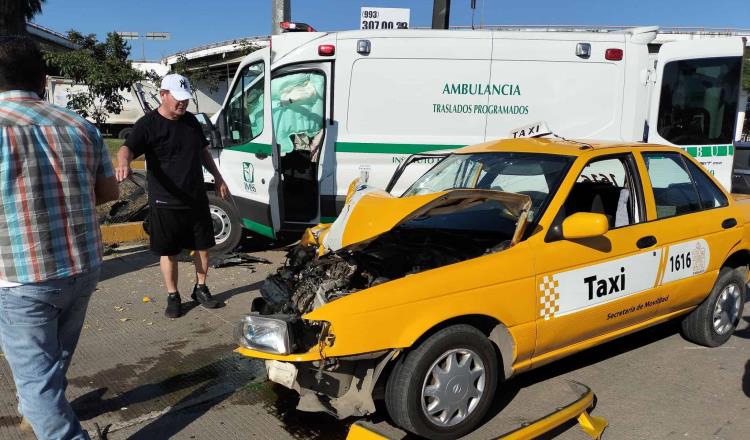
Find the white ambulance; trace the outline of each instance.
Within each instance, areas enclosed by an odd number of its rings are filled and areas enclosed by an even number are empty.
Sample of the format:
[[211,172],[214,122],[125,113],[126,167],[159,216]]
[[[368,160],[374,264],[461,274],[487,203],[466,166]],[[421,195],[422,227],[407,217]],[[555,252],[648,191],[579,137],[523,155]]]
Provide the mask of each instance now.
[[[447,151],[487,140],[512,137],[513,128],[544,120],[557,136],[572,139],[643,141],[684,147],[726,186],[730,185],[744,40],[738,37],[654,44],[657,27],[604,32],[404,30],[288,33],[273,37],[270,45],[243,58],[221,110],[214,115],[214,156],[232,196],[228,203],[214,196],[210,198],[219,250],[229,250],[239,242],[242,228],[273,238],[286,231],[299,231],[315,223],[333,221],[342,206],[348,186],[355,177],[365,177],[372,186],[385,187],[398,165],[411,154]],[[422,167],[410,167],[394,193],[440,158],[426,158]]]

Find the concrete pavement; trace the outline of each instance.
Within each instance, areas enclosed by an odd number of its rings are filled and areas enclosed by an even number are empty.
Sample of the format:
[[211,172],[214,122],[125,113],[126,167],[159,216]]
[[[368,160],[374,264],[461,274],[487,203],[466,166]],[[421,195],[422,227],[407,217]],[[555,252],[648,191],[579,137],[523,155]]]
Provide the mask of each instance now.
[[[110,427],[109,439],[229,439],[250,438],[343,439],[351,421],[340,422],[326,415],[301,413],[294,410],[296,394],[266,381],[262,364],[234,354],[233,326],[248,310],[265,276],[283,262],[284,254],[281,250],[260,251],[253,254],[270,262],[210,270],[209,283],[214,295],[227,302],[226,308],[211,310],[188,305],[187,315],[172,321],[163,316],[165,301],[157,259],[143,246],[119,250],[107,257],[98,291],[93,296],[79,346],[70,369],[68,395],[85,427],[93,432],[96,424]],[[746,439],[750,433],[750,312],[747,308],[741,328],[724,347],[709,350],[684,341],[672,322],[615,341],[520,376],[503,385],[489,421],[470,438],[493,438],[514,408],[539,407],[563,378],[587,383],[599,397],[594,414],[606,417],[611,422],[604,439]],[[34,439],[18,430],[13,383],[6,362],[0,362],[0,439]],[[188,304],[193,281],[190,263],[180,263],[180,292]],[[587,439],[576,425],[568,425],[549,436],[565,439]],[[379,414],[372,418],[377,423],[387,423],[387,416]]]

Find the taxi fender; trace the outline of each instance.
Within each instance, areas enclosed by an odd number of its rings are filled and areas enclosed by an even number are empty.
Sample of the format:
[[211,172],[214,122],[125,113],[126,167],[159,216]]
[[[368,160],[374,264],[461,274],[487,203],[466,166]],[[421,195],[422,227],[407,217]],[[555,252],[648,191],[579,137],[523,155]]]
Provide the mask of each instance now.
[[[505,378],[511,377],[516,354],[516,344],[508,328],[498,316],[487,315],[485,308],[469,304],[456,304],[452,297],[458,297],[459,293],[436,299],[421,301],[358,314],[327,313],[323,310],[306,315],[304,319],[314,319],[325,320],[331,323],[330,333],[336,337],[333,345],[325,348],[323,353],[325,357],[339,357],[390,349],[406,349],[412,347],[422,339],[436,330],[452,324],[481,322],[489,324],[480,329],[488,333],[488,338],[496,345],[501,356]],[[345,298],[336,302],[344,302]],[[396,322],[400,325],[390,325]]]

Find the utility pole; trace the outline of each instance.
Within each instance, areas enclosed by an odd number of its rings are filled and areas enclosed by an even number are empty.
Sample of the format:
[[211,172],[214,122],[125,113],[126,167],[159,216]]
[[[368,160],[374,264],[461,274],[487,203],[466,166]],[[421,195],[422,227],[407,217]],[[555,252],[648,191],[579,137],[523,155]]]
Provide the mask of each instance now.
[[280,22],[287,21],[291,21],[291,11],[290,0],[272,0],[272,34],[277,35],[281,33]]
[[450,4],[451,0],[434,0],[433,8],[432,25],[432,29],[449,29]]

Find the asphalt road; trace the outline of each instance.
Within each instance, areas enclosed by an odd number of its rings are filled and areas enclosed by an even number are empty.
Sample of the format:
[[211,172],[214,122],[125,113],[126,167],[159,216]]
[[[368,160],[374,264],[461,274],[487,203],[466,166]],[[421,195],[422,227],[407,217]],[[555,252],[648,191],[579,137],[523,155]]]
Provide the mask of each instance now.
[[[282,262],[285,254],[277,249],[252,253],[268,261],[210,270],[209,283],[215,295],[228,303],[223,309],[207,310],[187,302],[188,314],[174,321],[163,317],[164,300],[157,260],[142,246],[117,251],[108,257],[98,290],[93,297],[79,346],[70,369],[68,396],[86,429],[109,426],[108,439],[249,439],[343,439],[352,420],[340,422],[326,415],[300,413],[294,409],[296,394],[267,382],[262,364],[234,354],[233,328],[257,294],[262,280]],[[713,349],[699,347],[680,338],[675,322],[661,325],[587,351],[505,382],[487,423],[470,438],[492,439],[508,424],[508,413],[519,407],[528,412],[553,404],[561,380],[572,379],[589,385],[597,395],[597,405],[592,414],[606,417],[610,424],[603,439],[746,439],[750,437],[750,313],[749,306],[739,331],[722,347]],[[34,439],[32,434],[20,432],[12,382],[6,362],[0,361],[0,439]],[[578,426],[570,424],[550,434],[548,438],[587,439]],[[180,288],[187,299],[192,283],[189,263],[180,264]],[[378,423],[387,423],[387,416],[380,414],[372,419]]]

